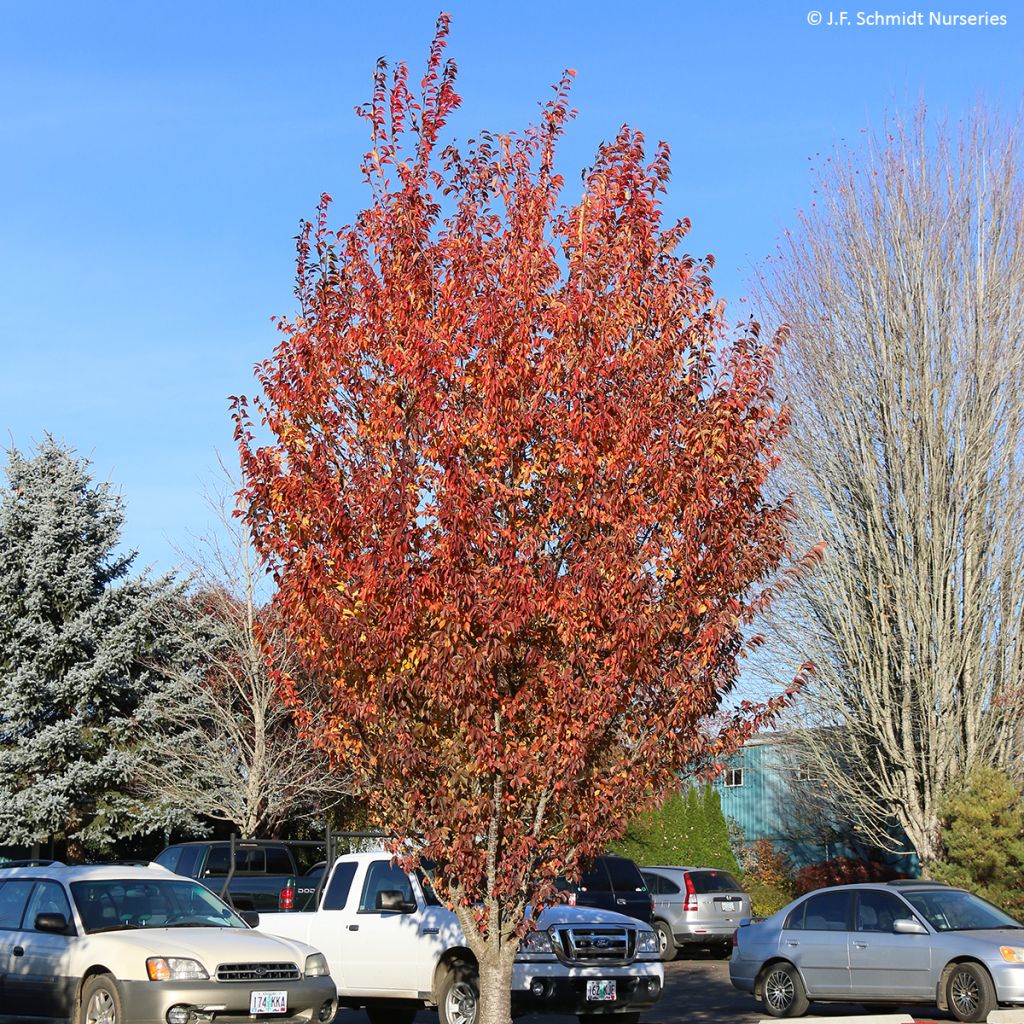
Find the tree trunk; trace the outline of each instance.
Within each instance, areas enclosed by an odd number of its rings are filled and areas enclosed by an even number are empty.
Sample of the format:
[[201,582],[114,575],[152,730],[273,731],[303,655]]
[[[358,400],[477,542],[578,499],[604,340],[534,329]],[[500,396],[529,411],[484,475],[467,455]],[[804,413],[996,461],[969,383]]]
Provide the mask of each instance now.
[[477,1024],[511,1024],[511,988],[513,967],[516,948],[515,944],[506,943],[499,949],[487,948],[479,963],[479,991],[480,999]]

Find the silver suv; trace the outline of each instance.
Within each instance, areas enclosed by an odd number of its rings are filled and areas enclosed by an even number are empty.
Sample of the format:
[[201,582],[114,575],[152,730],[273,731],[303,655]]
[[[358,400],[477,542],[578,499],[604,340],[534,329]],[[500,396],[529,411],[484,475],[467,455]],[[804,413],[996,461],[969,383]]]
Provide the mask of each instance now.
[[672,961],[680,947],[709,946],[723,957],[731,955],[732,937],[741,919],[751,915],[750,899],[733,876],[727,871],[711,868],[668,866],[642,867],[642,873],[652,896],[654,911],[653,926],[659,938],[661,960]]

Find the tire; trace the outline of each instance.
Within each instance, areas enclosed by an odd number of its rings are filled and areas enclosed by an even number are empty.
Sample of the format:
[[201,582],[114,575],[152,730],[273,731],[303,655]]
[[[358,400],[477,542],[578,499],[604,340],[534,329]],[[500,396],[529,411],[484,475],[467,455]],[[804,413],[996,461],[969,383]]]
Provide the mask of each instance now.
[[416,1004],[409,1004],[401,1000],[391,1000],[367,1005],[365,1008],[370,1024],[412,1024],[419,1008]]
[[678,951],[671,929],[666,922],[659,920],[654,922],[654,930],[658,938],[659,944],[659,957],[662,962],[670,962],[674,960]]
[[479,984],[478,973],[475,967],[462,963],[457,963],[450,967],[440,987],[438,994],[438,1012],[439,1024],[476,1024],[479,1016]]
[[89,978],[83,986],[80,1003],[79,1024],[126,1024],[119,992],[115,979],[109,974],[100,974]]
[[578,1014],[578,1020],[579,1024],[639,1024],[640,1012],[615,1012],[617,1013],[593,1014]]
[[809,1008],[809,1001],[799,973],[793,965],[785,962],[777,962],[764,971],[762,986],[762,996],[766,1011],[773,1017],[785,1018],[803,1016]]
[[945,992],[947,1007],[956,1020],[967,1022],[984,1022],[997,1005],[996,994],[992,980],[988,973],[979,963],[966,962],[954,965],[946,981]]

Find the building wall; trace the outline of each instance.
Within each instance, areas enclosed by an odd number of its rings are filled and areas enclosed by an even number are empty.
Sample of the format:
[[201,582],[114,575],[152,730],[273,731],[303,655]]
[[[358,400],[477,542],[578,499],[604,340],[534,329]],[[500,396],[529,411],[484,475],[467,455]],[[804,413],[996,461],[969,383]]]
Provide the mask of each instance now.
[[[827,821],[820,830],[800,826],[800,815],[794,811],[800,797],[800,787],[814,784],[799,779],[784,734],[762,734],[752,739],[727,762],[727,770],[713,783],[720,794],[723,815],[739,824],[747,843],[759,838],[767,838],[786,854],[795,868],[832,859],[838,856],[877,857],[904,874],[915,876],[920,873],[917,858],[911,854],[892,854],[846,836],[839,842],[835,836],[827,836]],[[742,770],[742,785],[730,785],[732,769]]]

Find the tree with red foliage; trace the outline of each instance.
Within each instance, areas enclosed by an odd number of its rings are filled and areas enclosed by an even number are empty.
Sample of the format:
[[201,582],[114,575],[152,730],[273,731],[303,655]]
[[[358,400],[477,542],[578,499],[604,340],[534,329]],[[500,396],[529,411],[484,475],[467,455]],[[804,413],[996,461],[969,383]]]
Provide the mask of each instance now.
[[904,877],[897,869],[877,859],[863,859],[846,856],[839,856],[830,860],[805,866],[794,874],[794,891],[797,896],[821,888],[831,886],[865,882],[882,882]]
[[686,773],[708,772],[781,707],[787,696],[718,712],[735,683],[749,625],[783,587],[791,507],[767,500],[764,489],[787,418],[772,396],[771,375],[781,337],[764,342],[753,325],[729,346],[705,262],[675,253],[689,225],[662,226],[659,197],[669,177],[669,151],[663,143],[648,160],[641,134],[626,128],[599,149],[577,204],[563,208],[553,157],[568,118],[569,71],[535,125],[520,135],[483,135],[465,151],[438,147],[441,132],[457,103],[454,65],[443,57],[448,18],[441,16],[419,97],[410,90],[407,66],[378,66],[372,102],[362,110],[373,136],[363,167],[373,200],[350,227],[328,229],[328,195],[299,238],[297,318],[283,322],[276,354],[256,368],[264,397],[235,406],[247,521],[277,583],[276,599],[308,670],[320,678],[325,712],[314,741],[350,770],[384,828],[413,840],[394,849],[407,865],[431,858],[439,895],[455,909],[478,965],[482,1022],[508,1021],[510,972],[529,906],[553,901],[556,875],[573,875]]

